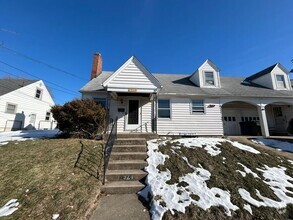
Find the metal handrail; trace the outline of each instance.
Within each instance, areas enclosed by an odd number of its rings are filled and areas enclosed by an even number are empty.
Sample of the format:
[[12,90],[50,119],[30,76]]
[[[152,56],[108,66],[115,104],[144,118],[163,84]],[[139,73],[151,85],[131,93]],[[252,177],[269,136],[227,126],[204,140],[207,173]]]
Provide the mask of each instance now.
[[116,118],[113,123],[112,126],[110,134],[109,134],[107,142],[104,149],[104,169],[103,182],[103,186],[105,183],[106,172],[107,170],[109,161],[113,146],[115,141],[117,137],[117,122],[118,118]]
[[130,131],[130,133],[137,132],[138,132],[138,130],[142,131],[143,125],[145,127],[145,131],[148,132],[148,130],[147,125],[151,122],[149,121],[147,122],[146,122],[142,124],[138,127]]

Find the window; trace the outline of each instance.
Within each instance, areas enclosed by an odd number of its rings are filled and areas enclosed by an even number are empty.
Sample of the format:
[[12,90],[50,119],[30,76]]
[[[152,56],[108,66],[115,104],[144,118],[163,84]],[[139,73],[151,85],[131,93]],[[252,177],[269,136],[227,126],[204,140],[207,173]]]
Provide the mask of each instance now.
[[158,117],[161,118],[170,118],[171,114],[170,113],[170,100],[166,99],[161,99],[159,100],[158,101]]
[[105,98],[94,98],[94,102],[95,100],[97,104],[99,104],[104,108],[108,107],[107,106],[107,99]]
[[16,109],[17,105],[15,104],[7,103],[6,108],[6,113],[15,114],[16,113]]
[[35,98],[40,99],[41,99],[42,94],[42,90],[41,89],[37,89],[36,91]]
[[286,88],[284,75],[276,75],[277,87],[278,88]]
[[48,121],[50,120],[51,113],[49,112],[50,111],[46,112],[45,120]]
[[192,100],[192,113],[204,113],[205,111],[204,104],[204,100]]
[[214,73],[212,72],[204,72],[205,81],[205,85],[209,86],[213,86],[215,85],[214,78]]

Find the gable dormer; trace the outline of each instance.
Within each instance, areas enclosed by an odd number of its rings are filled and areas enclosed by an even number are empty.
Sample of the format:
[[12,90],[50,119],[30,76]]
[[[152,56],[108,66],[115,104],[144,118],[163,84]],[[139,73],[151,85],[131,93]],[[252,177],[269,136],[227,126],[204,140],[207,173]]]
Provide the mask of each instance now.
[[162,87],[160,83],[143,65],[136,57],[132,56],[102,84],[104,88],[108,91],[119,92],[153,93],[158,91]]
[[259,72],[248,77],[243,82],[256,84],[261,86],[275,90],[292,90],[291,82],[289,76],[289,72],[279,63],[277,63]]
[[220,73],[219,75],[220,70],[213,64],[211,60],[207,59],[195,72],[191,75],[190,80],[196,85],[203,88],[221,88],[220,77]]

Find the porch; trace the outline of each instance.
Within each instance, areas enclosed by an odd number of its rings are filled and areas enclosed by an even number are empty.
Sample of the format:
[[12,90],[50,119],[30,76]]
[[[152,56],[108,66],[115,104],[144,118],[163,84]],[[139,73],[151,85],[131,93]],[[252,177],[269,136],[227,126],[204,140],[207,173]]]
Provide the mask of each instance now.
[[260,135],[265,136],[288,135],[287,129],[289,122],[293,117],[293,108],[292,103],[286,102],[267,102],[264,104],[255,103],[251,101],[247,100],[245,101],[229,101],[223,102],[222,107],[222,116],[224,135],[253,135],[255,136]]

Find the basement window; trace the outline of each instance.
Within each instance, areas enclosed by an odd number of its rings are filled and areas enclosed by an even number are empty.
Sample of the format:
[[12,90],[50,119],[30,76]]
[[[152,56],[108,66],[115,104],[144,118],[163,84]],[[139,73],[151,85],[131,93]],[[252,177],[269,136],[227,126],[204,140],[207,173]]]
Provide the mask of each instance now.
[[286,88],[284,75],[276,75],[277,87],[277,88],[281,88],[282,89]]
[[161,118],[171,118],[170,102],[170,100],[168,99],[159,99],[158,102],[158,117]]
[[204,100],[192,100],[192,113],[205,113]]

